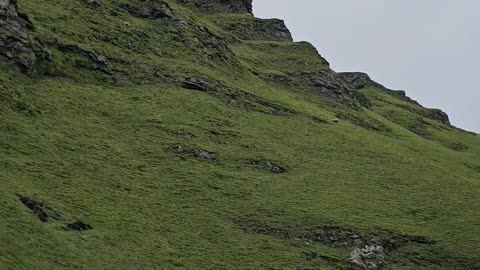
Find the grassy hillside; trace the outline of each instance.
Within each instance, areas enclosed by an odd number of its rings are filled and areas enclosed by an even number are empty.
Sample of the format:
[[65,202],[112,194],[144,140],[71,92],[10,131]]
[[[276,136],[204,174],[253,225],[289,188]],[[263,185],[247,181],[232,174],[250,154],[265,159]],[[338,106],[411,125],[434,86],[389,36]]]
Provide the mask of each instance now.
[[234,28],[225,28],[222,22],[230,18],[256,20],[248,15],[225,13],[233,10],[216,2],[207,7],[192,1],[135,1],[19,0],[19,9],[35,26],[28,31],[29,39],[46,52],[44,57],[39,56],[29,72],[20,72],[18,58],[0,56],[0,233],[0,269],[402,269],[480,269],[480,137],[430,118],[427,109],[375,87],[356,90],[338,77],[310,44],[275,40],[248,40]]

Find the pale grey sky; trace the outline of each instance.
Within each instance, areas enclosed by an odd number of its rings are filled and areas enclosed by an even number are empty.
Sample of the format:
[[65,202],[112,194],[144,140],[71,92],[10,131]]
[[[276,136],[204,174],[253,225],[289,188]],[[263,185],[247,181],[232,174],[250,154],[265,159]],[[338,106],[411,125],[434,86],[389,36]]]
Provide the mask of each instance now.
[[336,71],[358,71],[367,72],[375,80],[392,89],[405,89],[408,95],[428,107],[440,108],[448,113],[453,124],[462,128],[480,133],[480,14],[480,1],[476,0],[298,0],[254,0],[254,12],[257,17],[266,18],[280,18],[285,20],[296,41],[306,40],[313,43]]

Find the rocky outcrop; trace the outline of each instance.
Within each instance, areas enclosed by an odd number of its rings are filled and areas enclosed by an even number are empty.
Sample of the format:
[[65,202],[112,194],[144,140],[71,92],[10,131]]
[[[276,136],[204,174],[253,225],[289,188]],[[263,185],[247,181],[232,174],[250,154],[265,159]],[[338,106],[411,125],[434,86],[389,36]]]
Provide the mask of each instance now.
[[358,90],[369,87],[374,87],[382,89],[390,94],[412,102],[417,103],[406,96],[406,92],[402,90],[395,90],[389,89],[381,84],[371,79],[368,74],[360,72],[340,72],[342,73],[337,73],[343,80],[354,88]]
[[228,21],[216,22],[227,31],[239,38],[245,40],[257,40],[280,41],[293,41],[292,36],[289,30],[286,26],[283,20],[275,19],[244,18],[244,19],[233,21]]
[[215,0],[211,1],[199,0],[178,0],[179,2],[201,10],[207,12],[225,12],[243,14],[252,14],[253,10],[252,4],[252,0]]
[[326,69],[321,71],[315,72],[308,72],[304,73],[299,76],[303,84],[312,89],[317,93],[318,93],[329,98],[354,107],[361,107],[370,108],[371,106],[370,102],[366,98],[363,94],[357,91],[353,91],[349,85],[336,73],[330,69]]
[[421,109],[417,109],[411,106],[403,105],[398,105],[401,107],[412,112],[447,125],[450,125],[450,121],[448,115],[444,112],[438,109],[434,109],[424,108],[417,102],[413,100],[407,96],[405,91],[401,90],[395,90],[389,89],[381,84],[378,83],[371,79],[368,74],[359,72],[344,72],[338,74],[343,80],[345,82],[355,89],[360,90],[369,87],[374,87],[382,90],[387,93],[396,97],[414,104],[421,107]]
[[33,30],[33,26],[28,17],[18,12],[17,0],[0,0],[0,55],[8,59],[15,64],[24,72],[29,73],[33,71],[35,64],[40,56],[43,54],[39,45],[31,40],[28,33]]
[[344,72],[342,73],[338,73],[339,76],[346,82],[351,85],[356,89],[360,89],[368,87],[374,87],[385,88],[384,86],[374,81],[370,78],[368,74],[359,72]]
[[253,9],[252,4],[252,0],[220,0],[221,3],[227,7],[229,11],[236,13],[247,13],[252,14]]
[[173,15],[171,8],[165,3],[161,1],[156,1],[148,0],[146,1],[132,1],[127,3],[123,6],[132,16],[143,18],[154,19],[171,18]]

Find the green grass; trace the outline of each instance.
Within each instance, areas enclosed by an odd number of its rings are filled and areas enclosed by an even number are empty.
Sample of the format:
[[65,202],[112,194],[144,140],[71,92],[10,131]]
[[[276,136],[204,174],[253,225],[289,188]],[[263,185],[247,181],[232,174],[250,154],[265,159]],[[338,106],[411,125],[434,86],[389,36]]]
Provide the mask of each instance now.
[[[73,67],[62,53],[54,53],[54,65],[66,72],[63,76],[29,78],[19,74],[6,64],[0,64],[0,237],[0,269],[339,269],[345,265],[306,259],[305,253],[312,252],[340,260],[345,260],[349,253],[343,248],[248,231],[238,222],[247,219],[297,235],[317,226],[334,224],[368,233],[379,229],[428,238],[436,242],[431,250],[418,248],[417,252],[430,259],[412,267],[405,253],[417,247],[405,247],[388,269],[464,269],[459,260],[472,265],[479,260],[480,209],[480,137],[427,120],[429,136],[420,136],[407,129],[415,115],[394,105],[403,102],[373,89],[365,91],[374,105],[373,111],[357,111],[310,93],[264,81],[250,71],[294,74],[306,70],[327,68],[319,56],[313,58],[313,48],[305,44],[251,41],[229,46],[238,61],[227,63],[211,58],[207,62],[194,47],[183,47],[197,32],[181,32],[172,26],[131,17],[124,13],[118,18],[107,15],[116,1],[104,1],[103,11],[93,11],[74,1],[31,1],[19,2],[37,27],[37,35],[56,39],[107,55],[115,69],[132,72],[123,74],[131,83],[121,87],[96,79],[103,74]],[[180,88],[175,79],[188,75],[199,75],[212,79],[229,88],[248,93],[291,109],[295,114],[286,116],[263,113],[240,105],[232,106],[214,95]],[[95,39],[94,26],[134,39],[139,31],[146,32],[146,38],[135,39],[143,44],[139,52]],[[18,201],[18,193],[46,203],[62,217],[44,224]],[[216,163],[176,154],[169,149],[175,143],[215,152],[218,156]],[[252,159],[272,160],[289,168],[286,174],[273,174],[250,165]],[[193,24],[208,26],[213,24],[208,17],[172,3],[172,7]],[[79,219],[92,225],[94,230],[80,233],[65,230],[66,224]],[[372,125],[387,128],[380,131],[347,119],[333,124],[340,110]],[[453,151],[444,142],[460,141],[469,146],[466,151]],[[126,30],[116,23],[121,19],[131,20],[133,27]],[[150,73],[157,68],[165,78],[156,80]],[[68,20],[60,20],[66,15],[82,21]],[[314,121],[312,117],[323,119],[325,123]],[[155,47],[166,53],[155,53]]]

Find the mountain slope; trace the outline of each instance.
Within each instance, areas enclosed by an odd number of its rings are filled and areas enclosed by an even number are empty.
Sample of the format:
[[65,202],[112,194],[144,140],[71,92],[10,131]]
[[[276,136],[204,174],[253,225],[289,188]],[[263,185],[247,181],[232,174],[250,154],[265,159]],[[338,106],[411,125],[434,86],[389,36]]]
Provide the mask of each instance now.
[[0,0],[0,179],[2,186],[0,193],[0,269],[354,269],[373,268],[396,269],[479,269],[480,202],[480,137],[449,125],[444,114],[424,108],[419,104],[372,81],[361,83],[344,74],[337,74],[309,43],[294,43],[281,21],[256,19],[251,14],[251,2],[247,0],[181,1],[64,0],[60,1],[18,0]]

